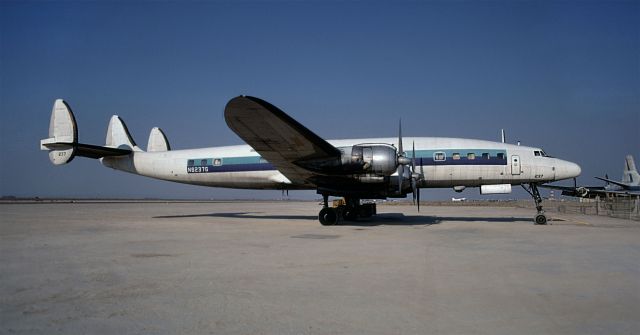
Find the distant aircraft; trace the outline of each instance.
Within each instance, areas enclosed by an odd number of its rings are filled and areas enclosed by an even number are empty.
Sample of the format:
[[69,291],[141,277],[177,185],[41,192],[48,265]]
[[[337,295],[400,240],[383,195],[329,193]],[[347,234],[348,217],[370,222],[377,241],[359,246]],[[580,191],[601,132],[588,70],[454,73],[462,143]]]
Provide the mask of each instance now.
[[[99,159],[104,166],[123,171],[164,180],[205,186],[248,189],[315,190],[324,197],[324,205],[319,214],[319,221],[324,225],[333,225],[343,219],[350,220],[371,216],[376,213],[375,203],[361,203],[361,199],[403,198],[411,192],[419,207],[420,188],[438,188],[451,187],[460,192],[466,187],[480,187],[480,194],[511,193],[511,185],[521,185],[534,199],[538,211],[533,221],[537,224],[546,224],[547,220],[541,204],[542,200],[537,186],[543,183],[576,177],[582,171],[577,164],[547,156],[543,149],[496,142],[469,139],[422,137],[414,137],[403,139],[412,143],[411,157],[404,151],[401,125],[398,138],[375,138],[326,141],[268,102],[251,96],[237,96],[227,103],[224,114],[228,126],[249,145],[243,145],[172,151],[164,133],[158,127],[151,130],[146,152],[136,145],[121,118],[114,115],[109,123],[105,146],[78,143],[78,131],[74,116],[67,103],[60,99],[55,101],[51,115],[48,138],[41,141],[41,150],[49,150],[49,159],[56,165],[66,164],[77,156]],[[345,197],[345,204],[335,208],[329,207],[328,196]]]
[[611,195],[620,196],[640,196],[640,176],[637,171],[634,159],[632,155],[626,155],[622,181],[615,181],[610,179],[605,174],[605,178],[597,177],[593,177],[606,182],[605,186],[579,186],[575,185],[572,187],[567,186],[543,185],[546,188],[562,190],[562,195],[586,198],[594,198],[598,196],[607,196]]

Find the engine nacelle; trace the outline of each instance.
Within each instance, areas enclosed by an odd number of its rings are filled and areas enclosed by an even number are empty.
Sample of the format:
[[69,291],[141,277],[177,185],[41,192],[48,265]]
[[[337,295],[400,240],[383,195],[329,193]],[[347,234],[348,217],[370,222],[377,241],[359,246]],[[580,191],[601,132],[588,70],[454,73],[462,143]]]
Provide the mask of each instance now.
[[364,182],[371,183],[383,182],[384,178],[380,179],[379,177],[387,177],[397,171],[398,161],[397,151],[394,146],[386,144],[360,144],[352,146],[338,148],[342,155],[332,160],[320,159],[295,162],[296,164],[306,169],[318,172],[325,175],[351,175]]
[[357,171],[353,171],[354,174],[370,174],[380,176],[387,176],[396,172],[398,164],[397,159],[397,151],[395,147],[385,144],[360,144],[350,147],[340,148],[343,152],[342,161],[343,165],[350,166],[356,166],[360,167]]

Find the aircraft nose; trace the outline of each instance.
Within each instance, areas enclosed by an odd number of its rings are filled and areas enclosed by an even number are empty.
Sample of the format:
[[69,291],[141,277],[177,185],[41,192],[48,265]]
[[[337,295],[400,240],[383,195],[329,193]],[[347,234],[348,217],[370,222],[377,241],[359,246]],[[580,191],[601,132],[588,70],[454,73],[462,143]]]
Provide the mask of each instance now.
[[581,168],[578,164],[571,162],[565,161],[561,161],[561,163],[557,172],[556,173],[556,180],[566,179],[578,177],[581,173]]
[[568,170],[569,178],[573,178],[578,177],[581,173],[581,168],[578,164],[570,162],[568,162]]

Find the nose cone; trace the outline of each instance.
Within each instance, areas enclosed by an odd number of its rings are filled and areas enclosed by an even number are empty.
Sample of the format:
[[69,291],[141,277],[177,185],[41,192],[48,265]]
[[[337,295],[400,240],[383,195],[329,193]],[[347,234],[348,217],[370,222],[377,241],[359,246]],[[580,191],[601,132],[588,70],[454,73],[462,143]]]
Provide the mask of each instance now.
[[560,161],[556,170],[556,180],[568,179],[578,177],[581,173],[581,167],[577,164],[572,162],[566,161]]

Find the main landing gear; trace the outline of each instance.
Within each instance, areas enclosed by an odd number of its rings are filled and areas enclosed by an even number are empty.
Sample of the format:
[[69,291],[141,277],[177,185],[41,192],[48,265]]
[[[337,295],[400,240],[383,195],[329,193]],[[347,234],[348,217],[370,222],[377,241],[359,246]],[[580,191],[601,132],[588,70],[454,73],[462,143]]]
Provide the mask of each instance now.
[[339,205],[336,207],[329,207],[328,200],[328,195],[323,195],[323,200],[324,202],[323,207],[318,216],[319,220],[322,225],[336,225],[342,220],[355,221],[359,218],[368,218],[376,214],[376,204],[360,204],[360,199],[354,198],[345,198],[344,203]]
[[537,225],[547,225],[547,218],[544,212],[542,205],[542,197],[541,197],[536,183],[530,183],[527,189],[523,184],[522,186],[533,198],[536,206],[537,212],[534,218],[534,223]]

